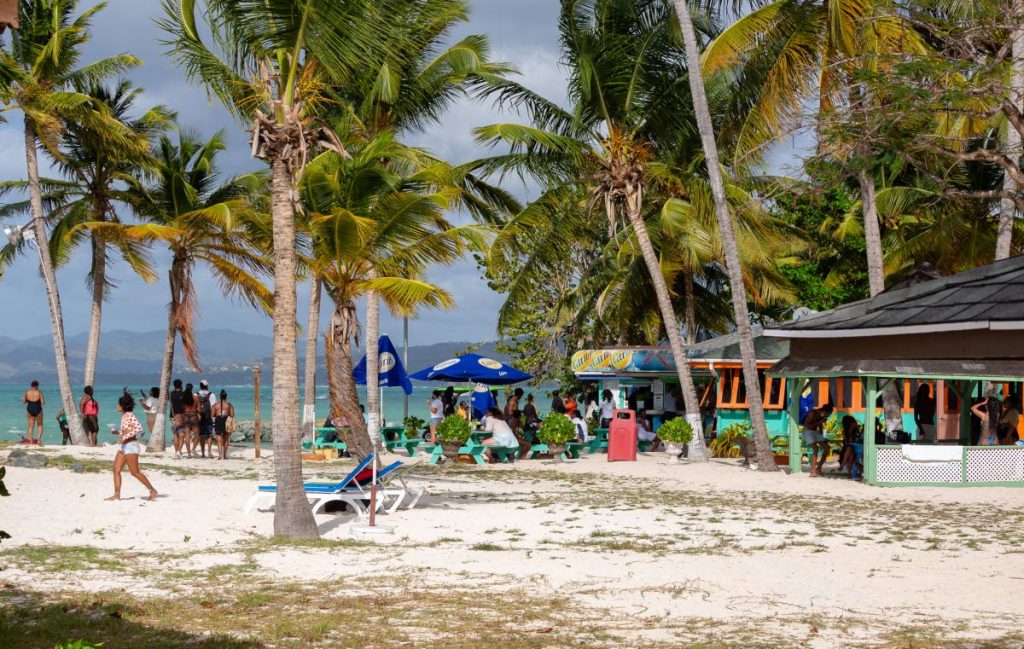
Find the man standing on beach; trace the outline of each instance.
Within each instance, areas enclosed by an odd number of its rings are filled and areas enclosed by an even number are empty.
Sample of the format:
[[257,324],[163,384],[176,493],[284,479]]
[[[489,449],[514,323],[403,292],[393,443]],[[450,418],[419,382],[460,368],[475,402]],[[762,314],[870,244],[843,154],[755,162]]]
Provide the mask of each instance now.
[[566,410],[565,404],[560,396],[560,392],[557,388],[551,392],[552,399],[551,406],[551,411],[560,413],[565,414]]

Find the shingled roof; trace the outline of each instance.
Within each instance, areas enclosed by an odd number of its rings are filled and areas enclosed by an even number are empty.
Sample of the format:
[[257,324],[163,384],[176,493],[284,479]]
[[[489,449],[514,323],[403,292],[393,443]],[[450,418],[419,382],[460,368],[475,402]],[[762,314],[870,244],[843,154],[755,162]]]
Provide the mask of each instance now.
[[837,335],[867,336],[983,329],[1006,330],[1024,329],[1024,256],[1018,256],[968,271],[887,291],[871,298],[852,303],[765,331],[765,335],[787,338],[814,337],[829,337]]

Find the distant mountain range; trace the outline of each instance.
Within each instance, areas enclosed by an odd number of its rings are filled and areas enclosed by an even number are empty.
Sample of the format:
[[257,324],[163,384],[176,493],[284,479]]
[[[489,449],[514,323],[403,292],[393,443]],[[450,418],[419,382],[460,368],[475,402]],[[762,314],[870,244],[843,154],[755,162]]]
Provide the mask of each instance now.
[[[272,339],[268,336],[244,333],[226,329],[210,329],[197,332],[203,376],[223,385],[251,381],[252,366],[259,365],[263,368],[268,382],[271,367]],[[158,380],[166,332],[161,331],[145,332],[109,331],[102,334],[96,380],[97,384],[154,384]],[[0,384],[24,384],[34,379],[52,383],[55,379],[52,339],[47,335],[21,340],[0,336]],[[465,351],[478,343],[460,341],[409,347],[409,369],[412,372]],[[67,338],[72,381],[77,384],[83,373],[87,337],[85,333]],[[176,348],[174,375],[188,381],[198,380],[199,374],[187,368],[179,341]],[[473,351],[504,361],[508,359],[496,353],[494,343],[486,343]],[[304,340],[298,341],[300,366],[304,357]],[[318,381],[323,380],[323,369],[318,370]],[[392,341],[401,351],[401,340]],[[317,366],[323,367],[322,356]]]

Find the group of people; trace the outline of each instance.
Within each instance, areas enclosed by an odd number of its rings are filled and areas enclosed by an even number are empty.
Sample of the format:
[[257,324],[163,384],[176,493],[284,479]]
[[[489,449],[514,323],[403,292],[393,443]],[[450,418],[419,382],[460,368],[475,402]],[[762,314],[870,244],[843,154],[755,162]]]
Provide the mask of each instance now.
[[219,396],[213,393],[205,380],[200,381],[198,392],[190,382],[182,386],[181,379],[175,379],[169,396],[171,417],[172,442],[176,458],[189,457],[214,458],[213,445],[218,445],[216,459],[221,460],[227,459],[230,435],[234,432],[234,406],[229,402],[227,390],[221,390]]
[[[207,381],[201,381],[197,391],[191,383],[183,385],[181,379],[176,379],[168,396],[170,405],[171,427],[175,457],[214,457],[213,444],[218,445],[216,459],[227,459],[230,433],[234,432],[234,409],[225,390],[220,390],[219,397],[210,390]],[[38,381],[32,381],[22,400],[27,412],[27,436],[24,440],[25,444],[42,445],[45,398]],[[98,446],[100,405],[96,398],[93,386],[87,385],[83,389],[78,405],[82,426],[90,445]],[[160,406],[160,388],[154,386],[148,391],[140,390],[140,403],[146,416],[149,432],[153,432]],[[62,433],[62,445],[72,443],[67,414],[62,407],[56,414],[56,420]],[[120,413],[125,395],[131,396],[126,389],[117,405]],[[117,434],[117,428],[111,423],[111,432]],[[132,412],[136,404],[132,396],[132,402]]]

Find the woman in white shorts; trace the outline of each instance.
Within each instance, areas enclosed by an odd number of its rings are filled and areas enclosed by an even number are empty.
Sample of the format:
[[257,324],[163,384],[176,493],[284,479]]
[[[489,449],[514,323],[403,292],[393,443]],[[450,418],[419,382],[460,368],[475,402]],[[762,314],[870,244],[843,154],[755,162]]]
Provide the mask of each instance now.
[[120,500],[121,478],[121,473],[126,462],[132,476],[141,482],[149,491],[149,500],[156,500],[158,494],[146,477],[140,470],[138,465],[140,449],[138,436],[143,430],[133,411],[135,403],[133,398],[126,389],[118,402],[118,411],[122,413],[122,417],[120,430],[111,430],[113,434],[119,435],[119,449],[115,457],[113,468],[114,494],[105,500],[111,501]]

